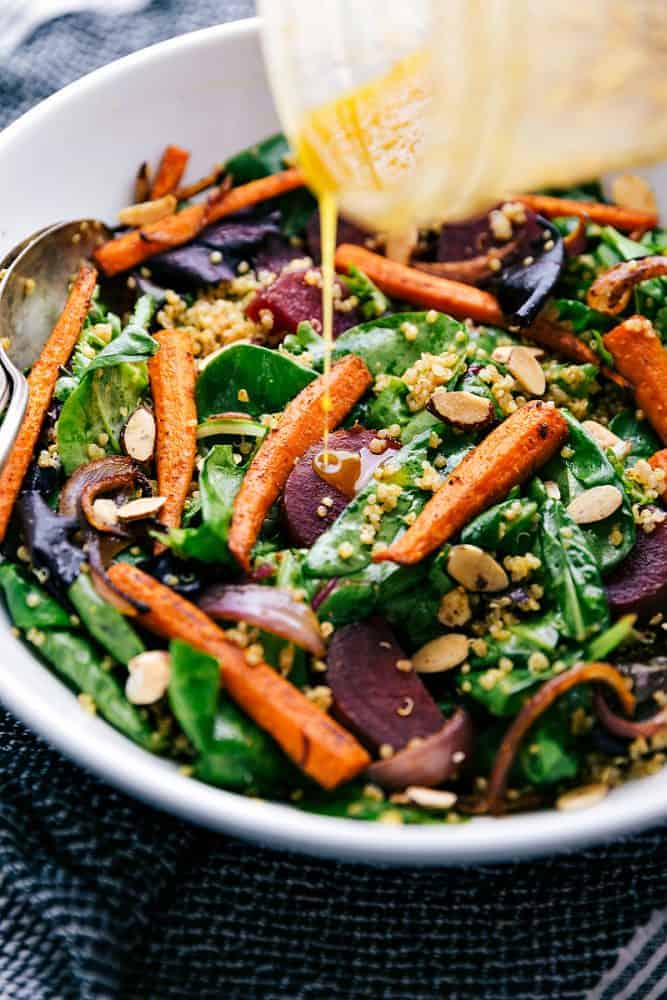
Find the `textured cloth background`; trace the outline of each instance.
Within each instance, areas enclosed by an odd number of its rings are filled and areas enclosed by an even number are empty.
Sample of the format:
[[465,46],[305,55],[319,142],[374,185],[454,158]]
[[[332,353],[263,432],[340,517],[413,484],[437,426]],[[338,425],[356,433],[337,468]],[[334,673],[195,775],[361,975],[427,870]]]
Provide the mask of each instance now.
[[[271,1000],[342,997],[396,1000],[525,1000],[548,997],[611,1000],[667,997],[667,932],[662,912],[667,906],[667,841],[660,831],[577,855],[506,867],[427,870],[386,870],[324,862],[263,850],[199,830],[133,802],[74,767],[0,709],[0,997],[21,1000],[165,1000],[262,997]],[[0,69],[0,127],[71,79],[127,52],[179,32],[251,13],[251,4],[240,0],[158,0],[132,17],[68,16],[41,28]]]

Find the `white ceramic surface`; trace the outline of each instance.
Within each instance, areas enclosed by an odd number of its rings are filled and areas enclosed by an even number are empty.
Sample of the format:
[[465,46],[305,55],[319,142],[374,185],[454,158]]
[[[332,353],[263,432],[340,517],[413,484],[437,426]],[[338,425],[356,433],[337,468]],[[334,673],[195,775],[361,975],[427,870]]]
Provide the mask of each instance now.
[[[134,167],[145,159],[155,160],[167,142],[177,142],[193,151],[191,177],[207,171],[214,162],[275,130],[277,125],[262,66],[255,20],[193,33],[140,52],[84,78],[43,103],[0,134],[0,256],[27,233],[60,219],[96,216],[112,221],[118,208],[129,201]],[[288,807],[236,796],[181,776],[172,765],[139,749],[100,720],[83,712],[71,692],[12,635],[3,611],[0,623],[0,699],[18,716],[60,750],[116,786],[159,807],[209,827],[251,839],[273,847],[290,848],[349,860],[414,864],[440,864],[508,860],[600,842],[662,820],[667,813],[667,772],[620,788],[595,808],[575,813],[544,812],[495,820],[483,817],[459,826],[403,827],[313,816]]]

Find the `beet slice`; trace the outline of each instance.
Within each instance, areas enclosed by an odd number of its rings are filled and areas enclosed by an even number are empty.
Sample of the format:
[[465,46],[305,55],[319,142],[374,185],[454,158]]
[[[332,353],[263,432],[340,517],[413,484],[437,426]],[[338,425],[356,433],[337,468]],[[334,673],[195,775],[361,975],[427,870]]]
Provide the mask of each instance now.
[[[298,325],[304,321],[314,321],[319,332],[322,327],[322,293],[318,283],[310,284],[305,276],[311,272],[305,270],[284,273],[266,289],[257,293],[246,308],[246,314],[251,320],[258,321],[263,310],[268,310],[273,314],[274,320],[273,329],[275,333],[296,332]],[[361,318],[358,309],[354,308],[347,312],[334,310],[333,319],[333,333],[335,338],[347,329],[360,324]],[[350,297],[344,293],[343,298]]]
[[638,529],[636,544],[628,556],[615,570],[606,582],[606,590],[611,612],[616,616],[635,612],[641,620],[649,619],[658,612],[664,612],[667,602],[667,519],[658,524],[650,534]]
[[[364,246],[370,234],[349,220],[339,216],[337,227],[336,245],[345,243]],[[306,240],[309,254],[318,266],[321,262],[320,216],[317,210],[308,222],[306,229]]]
[[[350,497],[321,478],[313,468],[313,460],[323,449],[323,443],[317,443],[307,450],[294,467],[287,480],[283,494],[282,508],[287,530],[291,540],[297,547],[310,547],[323,532],[328,529],[350,501]],[[362,462],[362,481],[367,481],[373,470],[386,456],[386,452],[377,456],[369,450],[370,441],[376,437],[375,433],[364,428],[357,426],[347,430],[339,430],[329,436],[329,449],[360,453]],[[398,447],[395,441],[389,441],[387,446],[393,450]],[[331,506],[322,504],[325,497],[332,498]],[[326,509],[326,516],[320,517],[316,511]]]
[[363,622],[345,626],[334,633],[328,651],[327,683],[332,692],[334,712],[344,725],[355,733],[363,743],[376,752],[384,745],[399,751],[415,738],[425,738],[443,729],[445,719],[418,675],[413,670],[405,671],[396,667],[397,662],[405,661],[406,657],[386,622],[381,617],[372,617]]

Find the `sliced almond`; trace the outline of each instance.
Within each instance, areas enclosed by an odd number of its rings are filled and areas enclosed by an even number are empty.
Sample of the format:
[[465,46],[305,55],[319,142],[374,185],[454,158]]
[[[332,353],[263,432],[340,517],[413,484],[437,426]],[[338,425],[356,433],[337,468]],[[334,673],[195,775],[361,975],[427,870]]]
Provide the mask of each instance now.
[[166,497],[155,496],[135,499],[117,508],[118,517],[121,521],[126,522],[138,520],[154,516],[160,511],[166,501]]
[[508,576],[502,566],[486,552],[477,546],[468,544],[459,544],[451,548],[447,565],[447,570],[450,576],[470,591],[481,592],[495,592],[505,589],[509,584]]
[[441,790],[420,786],[408,786],[405,790],[405,796],[408,801],[423,808],[438,810],[447,810],[452,808],[457,802],[457,795],[451,791]]
[[155,448],[156,434],[156,424],[153,412],[144,406],[140,406],[130,415],[123,429],[121,436],[121,446],[127,455],[137,461],[143,463],[148,462],[153,456]]
[[554,481],[549,480],[544,482],[545,491],[547,495],[550,499],[557,500],[561,500],[561,493],[559,485]]
[[433,395],[429,403],[429,410],[441,419],[460,429],[469,429],[481,428],[492,421],[494,414],[493,405],[489,399],[464,390],[449,392],[445,389],[438,389]]
[[[512,351],[516,349],[516,345],[502,345],[494,349],[491,355],[491,360],[498,363],[506,365],[509,360]],[[544,354],[544,350],[540,347],[524,345],[524,349],[531,353],[536,358],[541,358]]]
[[171,664],[170,655],[164,650],[152,650],[139,654],[131,659],[128,664],[129,675],[126,682],[125,689],[126,696],[131,703],[138,705],[145,705],[152,704],[160,699],[165,693],[170,682]]
[[524,346],[520,346],[512,349],[507,362],[507,368],[524,390],[532,396],[542,396],[546,388],[546,376],[535,356],[530,349]]
[[174,195],[170,194],[154,200],[131,205],[121,210],[118,217],[121,224],[130,227],[141,227],[158,221],[174,213],[178,203]]
[[464,662],[468,654],[469,640],[464,634],[452,632],[441,636],[427,643],[413,655],[412,664],[415,671],[419,673],[436,673],[453,668]]
[[106,498],[99,498],[93,502],[93,514],[97,525],[112,528],[118,525],[119,520],[118,513],[118,508],[114,500]]
[[601,485],[582,492],[571,501],[567,508],[568,515],[578,524],[589,524],[601,521],[612,515],[622,505],[623,497],[621,491],[614,485]]
[[638,175],[630,174],[624,174],[615,178],[612,183],[611,192],[614,203],[624,208],[651,213],[657,213],[658,209],[656,198],[652,188],[644,178]]
[[581,786],[563,794],[556,801],[556,808],[561,811],[570,811],[587,808],[597,804],[608,794],[609,787],[602,783],[595,783],[587,785]]
[[612,449],[619,458],[625,458],[631,451],[632,445],[612,432],[609,428],[594,420],[587,420],[582,422],[582,426],[587,433],[604,449]]

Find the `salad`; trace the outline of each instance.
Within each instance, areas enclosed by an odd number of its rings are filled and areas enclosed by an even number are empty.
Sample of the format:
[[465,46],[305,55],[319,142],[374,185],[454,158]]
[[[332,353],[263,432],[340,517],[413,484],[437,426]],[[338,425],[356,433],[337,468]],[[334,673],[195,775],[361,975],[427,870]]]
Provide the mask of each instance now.
[[0,588],[16,631],[77,693],[83,709],[98,714],[136,743],[177,763],[183,773],[221,787],[326,814],[390,822],[459,822],[471,814],[594,804],[617,784],[662,768],[667,744],[667,355],[667,231],[659,227],[652,193],[639,178],[623,177],[610,204],[597,187],[512,197],[480,217],[395,239],[364,231],[346,218],[338,223],[332,365],[327,367],[322,329],[319,221],[316,205],[280,134],[238,154],[200,180],[185,184],[188,152],[169,145],[155,173],[140,167],[133,203],[120,212],[118,230],[73,277],[65,309],[29,376],[30,402],[11,456],[0,474]]

